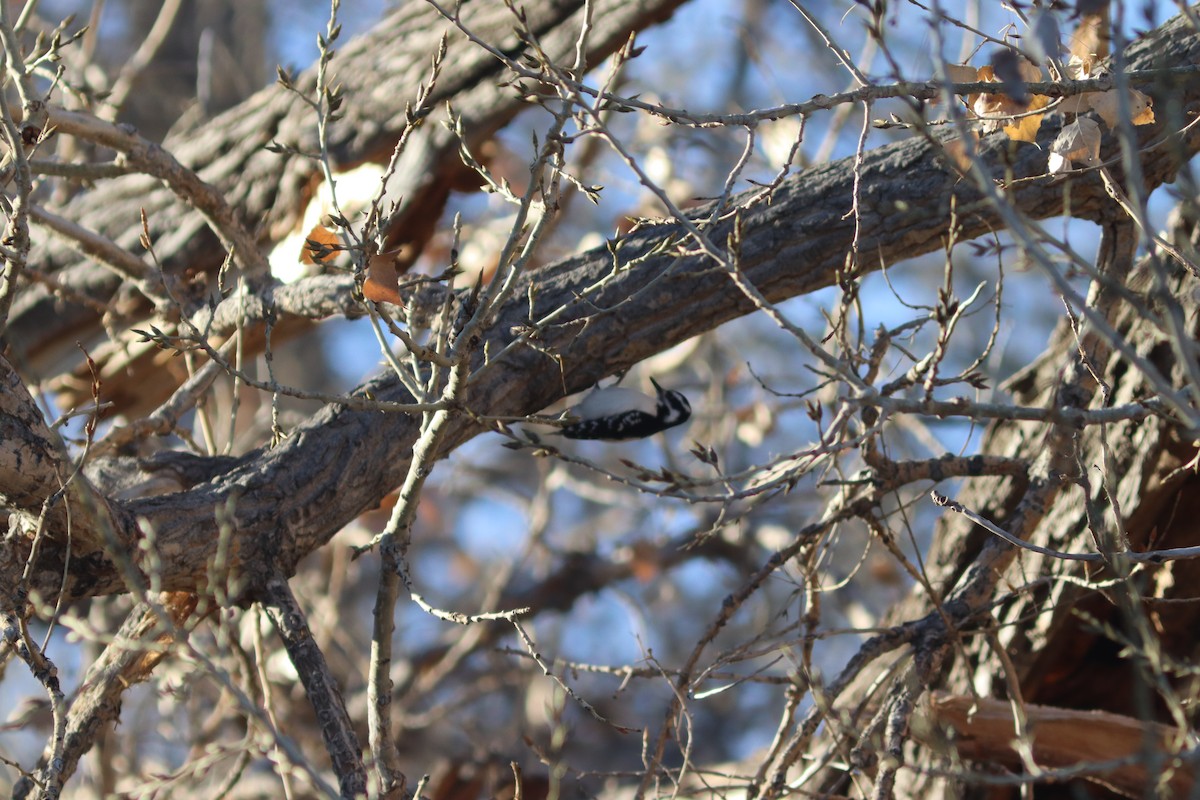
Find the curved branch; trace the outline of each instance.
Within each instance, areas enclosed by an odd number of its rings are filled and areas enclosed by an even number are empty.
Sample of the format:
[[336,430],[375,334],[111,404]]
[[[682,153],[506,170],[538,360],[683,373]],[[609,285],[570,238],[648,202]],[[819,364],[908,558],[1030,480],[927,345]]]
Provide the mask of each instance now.
[[[511,416],[528,414],[673,345],[756,309],[723,271],[714,270],[706,259],[663,244],[685,240],[681,224],[643,227],[618,243],[618,266],[607,247],[583,253],[527,276],[501,311],[483,350],[491,359],[474,365],[464,403],[474,415]],[[291,570],[303,556],[326,543],[344,524],[375,505],[403,479],[420,425],[415,418],[332,406],[324,408],[279,446],[250,455],[237,469],[189,491],[128,502],[124,510],[154,528],[163,566],[162,589],[187,591],[203,585],[218,541],[217,508],[235,525],[240,578],[259,587],[270,577],[266,564]],[[849,218],[855,179],[853,158],[805,171],[785,181],[773,194],[738,198],[742,243],[738,261],[743,277],[772,303],[835,283],[852,243],[884,265],[939,249],[954,220],[958,240],[980,236],[1001,226],[990,205],[946,163],[937,145],[924,141],[907,141],[866,153],[860,164],[859,218]],[[993,136],[980,144],[980,159],[1017,209],[1035,220],[1064,213],[1064,180],[1044,176],[1044,151]],[[1172,138],[1160,125],[1139,129],[1143,170],[1150,189],[1170,178],[1186,157],[1200,149],[1200,135],[1194,129]],[[1130,64],[1141,69],[1167,59],[1179,64],[1200,60],[1200,36],[1178,18],[1130,49]],[[70,597],[122,591],[124,584],[112,564],[89,563],[86,580],[73,570],[65,588]],[[1099,218],[1110,201],[1099,178],[1087,173],[1071,180],[1071,214]],[[439,451],[441,457],[484,430],[465,412],[451,421]],[[53,597],[61,580],[61,554],[49,548],[39,565],[37,587]],[[383,402],[412,400],[394,378],[380,377],[361,389]],[[1192,105],[1200,98],[1200,81],[1193,80],[1158,102]],[[725,242],[736,223],[728,217],[706,232],[712,242]],[[1041,140],[1052,141],[1057,131],[1047,130]],[[701,208],[693,219],[704,220],[709,212]],[[1148,146],[1164,138],[1171,146]]]
[[[503,65],[458,34],[435,10],[419,2],[400,6],[365,35],[349,41],[331,65],[345,101],[340,122],[331,128],[329,146],[335,164],[345,169],[367,161],[386,162],[405,125],[402,101],[415,98],[443,35],[450,32],[446,62],[429,102],[439,109],[453,99],[473,148],[489,138],[529,104],[502,81]],[[223,197],[239,223],[257,234],[259,247],[268,249],[297,227],[320,177],[319,163],[309,156],[319,151],[315,114],[297,96],[315,94],[316,67],[292,79],[295,92],[274,84],[199,128],[168,137],[162,147]],[[132,251],[138,246],[143,210],[156,253],[168,271],[216,271],[226,255],[199,215],[154,178],[134,174],[106,182],[54,211]],[[414,133],[389,187],[389,196],[401,199],[389,232],[394,240],[424,245],[452,188],[461,182],[465,170],[457,156],[459,141],[437,121],[446,117],[441,110]],[[80,328],[100,331],[98,313],[80,304],[61,304],[46,288],[28,287],[15,299],[8,337],[30,369],[52,373],[51,362],[78,341]],[[666,19],[685,0],[599,0],[592,2],[594,21],[588,41],[588,64],[594,64],[624,44],[630,33]],[[61,271],[59,282],[102,303],[119,291],[120,278],[99,271],[67,247],[50,242],[36,259],[43,272]],[[585,0],[533,4],[525,12],[530,27],[553,56],[573,54]],[[508,4],[474,0],[463,4],[462,19],[512,53],[520,53]],[[83,120],[59,114],[61,120],[83,124]],[[274,142],[286,152],[265,149]]]

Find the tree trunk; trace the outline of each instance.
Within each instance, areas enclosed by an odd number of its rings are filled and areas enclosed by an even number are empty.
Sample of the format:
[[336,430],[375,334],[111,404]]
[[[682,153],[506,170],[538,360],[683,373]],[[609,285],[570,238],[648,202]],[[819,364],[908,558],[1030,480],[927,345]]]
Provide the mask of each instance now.
[[[1120,552],[1200,545],[1191,513],[1196,435],[1168,417],[1169,388],[1194,407],[1198,279],[1170,260],[1134,264],[1136,236],[1095,170],[1066,179],[1045,175],[1045,151],[995,135],[980,142],[977,162],[1013,208],[1032,220],[1068,213],[1101,223],[1104,243],[1088,308],[1098,316],[1060,327],[1043,357],[1007,385],[1017,406],[1053,409],[1051,424],[1002,418],[989,427],[980,452],[1029,464],[1019,477],[969,478],[952,500],[1033,545],[1066,553],[1105,552],[1111,563],[1081,568],[1074,562],[1015,548],[948,509],[926,563],[930,581],[892,614],[893,628],[871,639],[803,720],[781,722],[781,736],[754,785],[761,797],[782,794],[803,757],[825,758],[821,789],[845,793],[852,777],[868,774],[881,791],[916,797],[957,796],[960,787],[940,774],[968,759],[985,769],[1022,763],[982,716],[976,729],[963,698],[1010,698],[1031,703],[1030,724],[1052,726],[1070,710],[1105,710],[1121,718],[1079,717],[1078,751],[1108,757],[1097,732],[1141,731],[1149,753],[1166,761],[1164,741],[1190,728],[1194,678],[1167,667],[1194,659],[1200,603],[1191,603],[1200,567],[1188,559],[1138,567],[1131,582],[1100,583],[1130,570]],[[995,200],[963,177],[937,139],[908,140],[810,170],[733,200],[736,211],[709,225],[710,206],[691,213],[709,241],[728,248],[728,272],[690,246],[684,221],[644,226],[621,240],[524,274],[482,337],[462,405],[436,446],[439,458],[489,428],[478,417],[523,416],[730,319],[760,310],[742,281],[772,303],[862,276],[844,274],[848,251],[871,254],[863,270],[909,258],[1006,226]],[[35,536],[10,536],[0,554],[0,606],[24,608],[9,587],[26,586],[48,604],[144,589],[151,545],[156,589],[185,597],[223,579],[234,603],[253,599],[292,575],[298,562],[404,481],[422,428],[418,413],[382,413],[375,404],[413,402],[401,381],[386,373],[317,413],[279,444],[236,458],[171,457],[155,465],[111,463],[144,481],[165,473],[172,491],[125,499],[98,477],[81,480]],[[1,365],[5,430],[0,438],[0,486],[18,518],[30,522],[72,468],[18,377],[54,373],[79,339],[100,338],[104,326],[135,327],[152,312],[119,278],[62,247],[48,247],[36,260],[59,289],[25,289],[14,306]],[[264,249],[295,228],[319,174],[310,159],[264,151],[271,141],[303,153],[316,150],[311,111],[276,86],[167,148],[217,188]],[[348,100],[331,149],[341,167],[386,159],[405,122],[395,100],[414,97],[446,25],[426,4],[406,4],[372,34],[349,44],[336,61]],[[144,208],[150,240],[169,274],[211,279],[226,255],[204,219],[151,177],[132,174],[82,195],[60,213],[133,249]],[[244,324],[362,314],[348,275],[319,275],[285,287],[242,266],[256,302],[233,296],[210,309],[201,290],[184,312],[219,335]],[[407,150],[393,189],[405,198],[387,227],[393,241],[423,247],[462,173],[454,139],[435,117],[426,120]],[[435,96],[462,112],[470,146],[484,141],[524,106],[491,56],[454,34]],[[1159,123],[1136,129],[1139,165],[1146,190],[1170,181],[1200,146],[1200,131],[1176,124],[1200,107],[1200,79],[1188,72],[1155,85]],[[111,399],[129,417],[156,405],[183,381],[155,366],[165,357],[132,337],[94,354],[102,369],[132,374]],[[678,1],[623,3],[593,2],[592,61],[622,45],[628,33],[669,14]],[[1200,36],[1182,17],[1145,36],[1126,53],[1133,70],[1200,64]],[[555,54],[572,52],[583,2],[561,1],[529,10],[543,47]],[[466,3],[468,25],[511,51],[511,16],[502,3]],[[1153,772],[1148,757],[1141,772],[1114,772],[1106,782],[1121,791],[1161,776],[1175,787],[1192,785],[1184,766]],[[412,299],[414,319],[449,304],[470,307],[470,293],[447,295],[435,287]],[[1146,414],[1099,425],[1076,424],[1083,412],[1141,404]],[[1054,763],[1050,745],[1024,737],[1039,764]],[[957,748],[944,729],[952,721],[977,746]],[[860,412],[868,428],[886,411],[879,397]],[[762,568],[758,581],[797,552],[798,542]],[[867,516],[879,499],[866,489],[853,497]],[[1048,119],[1040,144],[1052,141],[1061,122]],[[295,80],[303,93],[315,86],[312,72]],[[1116,159],[1118,146],[1111,135],[1102,153]],[[1037,796],[1069,796],[1066,783]],[[1106,324],[1131,348],[1118,350]]]

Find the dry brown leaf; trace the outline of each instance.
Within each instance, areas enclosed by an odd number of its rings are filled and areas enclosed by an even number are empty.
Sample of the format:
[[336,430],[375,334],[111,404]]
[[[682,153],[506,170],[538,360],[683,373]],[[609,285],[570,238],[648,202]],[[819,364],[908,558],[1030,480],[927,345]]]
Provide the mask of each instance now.
[[1050,102],[1048,97],[1041,95],[1033,95],[1030,99],[1025,115],[1014,120],[1003,128],[1004,132],[1014,141],[1035,142],[1044,114],[1033,114],[1027,113],[1047,106]]
[[[979,80],[977,68],[966,65],[950,64],[945,64],[945,78],[947,82],[954,84],[971,83]],[[933,105],[937,105],[940,101],[939,97],[930,102]],[[963,101],[969,108],[972,101],[968,98]]]
[[1064,127],[1051,146],[1051,150],[1048,160],[1048,169],[1052,175],[1072,171],[1078,166],[1094,166],[1099,164],[1101,133],[1098,122],[1082,116]]
[[1018,71],[1023,81],[1030,82],[1040,82],[1044,76],[1040,67],[1024,58],[1018,59]]
[[[981,116],[976,108],[980,101],[982,95],[979,93],[972,93],[967,96],[964,101],[969,111],[977,116]],[[995,79],[990,66],[986,66],[975,70],[975,81],[991,81]],[[966,69],[974,69],[969,67]]]
[[[1110,51],[1110,30],[1107,3],[1101,8],[1096,8],[1094,12],[1082,15],[1078,25],[1071,36],[1070,54],[1081,63],[1085,72],[1090,73],[1098,63],[1108,58]],[[1102,4],[1092,4],[1098,6]]]
[[992,55],[991,61],[994,77],[1003,84],[1005,92],[1021,103],[1027,103],[1029,99],[1026,83],[1040,80],[1042,76],[1040,68],[1033,64],[1014,50],[1005,48],[997,51]]
[[[1059,107],[1065,113],[1084,113],[1093,109],[1109,128],[1113,129],[1119,124],[1120,106],[1116,89],[1104,92],[1089,92],[1072,99],[1075,103],[1065,104]],[[1155,120],[1152,98],[1137,90],[1130,89],[1128,97],[1131,120],[1135,125],[1152,124]]]
[[[1045,107],[1049,104],[1049,98],[1038,95],[1029,95],[1025,88],[1025,82],[1041,80],[1041,69],[1020,56],[999,56],[1013,51],[1003,50],[994,60],[997,64],[978,68],[978,80],[1002,83],[1006,92],[972,94],[968,99],[969,109],[984,122],[984,128],[987,133],[1001,128],[1011,138],[1018,141],[1034,142],[1044,114],[1019,115]],[[1002,81],[1001,72],[1006,77]]]
[[947,81],[954,83],[970,83],[979,80],[977,68],[968,65],[948,64],[945,67]]
[[309,241],[317,242],[328,247],[333,248],[341,243],[337,234],[322,225],[317,225],[308,231],[306,235],[306,243],[301,252],[301,262],[309,264],[313,264],[331,259],[336,256],[336,252],[328,252],[324,258],[319,257],[317,252],[307,243]]
[[969,65],[945,64],[946,81],[954,84],[971,83],[981,80],[978,69]]
[[363,293],[366,299],[376,302],[384,302],[402,306],[403,302],[399,292],[396,251],[372,255],[368,261],[367,275],[363,285]]
[[977,80],[981,82],[999,82],[999,79],[996,75],[994,69],[991,65],[985,65],[977,68]]
[[[1103,70],[1099,65],[1093,63],[1090,59],[1086,62],[1077,56],[1072,55],[1065,66],[1067,77],[1076,80],[1084,80],[1099,77]],[[1080,114],[1088,112],[1092,107],[1091,101],[1093,93],[1085,93],[1078,95],[1064,98],[1058,107],[1059,111],[1065,114]]]
[[996,120],[1000,118],[1008,118],[1021,113],[1025,110],[1024,104],[1018,102],[1005,93],[981,93],[972,96],[971,110],[980,118],[986,120]]
[[1088,112],[1092,108],[1091,101],[1091,95],[1096,93],[1084,93],[1077,95],[1064,98],[1057,108],[1058,111],[1064,114],[1083,114]]
[[1088,101],[1092,111],[1093,109],[1110,130],[1117,126],[1119,119],[1119,105],[1117,93],[1113,91],[1088,93]]
[[[1110,129],[1117,125],[1119,117],[1119,103],[1114,89],[1104,92],[1088,92],[1072,97],[1064,98],[1057,109],[1064,114],[1083,114],[1094,109]],[[1104,77],[1109,73],[1104,62],[1079,55],[1072,55],[1066,67],[1068,77],[1077,80],[1085,80]],[[1129,89],[1129,101],[1131,120],[1135,125],[1153,124],[1155,120],[1152,98],[1137,90]]]
[[1156,121],[1153,108],[1153,100],[1148,95],[1136,90],[1130,90],[1130,104],[1131,122],[1136,126],[1152,124]]

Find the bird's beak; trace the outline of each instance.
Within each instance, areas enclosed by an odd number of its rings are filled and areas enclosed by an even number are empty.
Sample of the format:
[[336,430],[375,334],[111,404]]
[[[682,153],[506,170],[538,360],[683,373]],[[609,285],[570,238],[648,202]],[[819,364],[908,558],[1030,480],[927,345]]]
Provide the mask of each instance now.
[[657,382],[652,376],[650,381],[654,387],[658,395],[661,396],[665,393],[661,386]]

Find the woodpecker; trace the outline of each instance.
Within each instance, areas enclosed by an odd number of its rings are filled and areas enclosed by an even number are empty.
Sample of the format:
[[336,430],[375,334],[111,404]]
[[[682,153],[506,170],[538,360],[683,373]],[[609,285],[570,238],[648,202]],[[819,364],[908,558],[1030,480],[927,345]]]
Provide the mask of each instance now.
[[682,392],[665,390],[651,377],[657,393],[656,399],[634,389],[614,387],[593,390],[572,412],[582,420],[563,428],[560,432],[564,437],[572,439],[621,440],[647,437],[686,422],[691,416],[691,406]]

